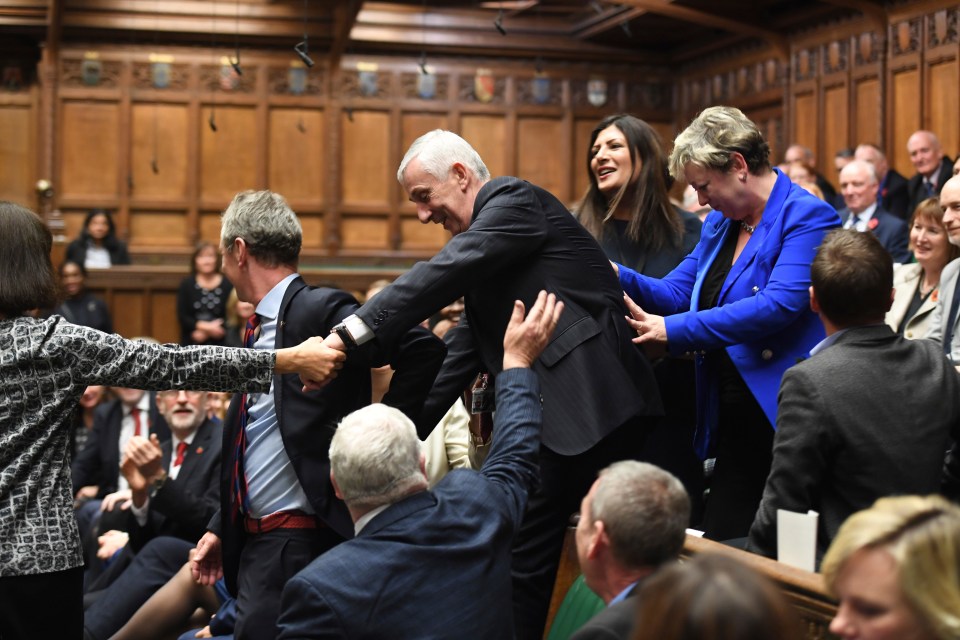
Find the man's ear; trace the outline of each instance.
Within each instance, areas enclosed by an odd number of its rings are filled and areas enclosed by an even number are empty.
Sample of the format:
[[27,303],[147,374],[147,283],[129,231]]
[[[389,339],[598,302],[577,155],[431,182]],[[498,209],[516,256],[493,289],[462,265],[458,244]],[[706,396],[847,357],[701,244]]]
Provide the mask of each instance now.
[[461,191],[465,192],[469,184],[470,173],[466,166],[459,162],[455,162],[451,167],[451,171],[456,178]]
[[249,253],[248,248],[244,239],[238,237],[234,239],[231,249],[236,258],[238,266],[245,264],[249,257]]
[[819,303],[816,297],[815,291],[812,285],[809,287],[810,303],[810,307],[813,312],[819,314],[820,312],[820,308]]
[[334,489],[336,497],[343,500],[343,496],[335,479],[333,472],[331,468],[330,475],[330,479]]
[[425,454],[421,451],[419,459],[419,466],[420,470],[424,477],[429,482],[426,471],[425,463],[426,461]]
[[593,529],[590,541],[589,540],[587,551],[587,557],[591,559],[596,559],[604,549],[608,548],[610,544],[609,537],[605,529],[603,521],[595,521],[593,524]]

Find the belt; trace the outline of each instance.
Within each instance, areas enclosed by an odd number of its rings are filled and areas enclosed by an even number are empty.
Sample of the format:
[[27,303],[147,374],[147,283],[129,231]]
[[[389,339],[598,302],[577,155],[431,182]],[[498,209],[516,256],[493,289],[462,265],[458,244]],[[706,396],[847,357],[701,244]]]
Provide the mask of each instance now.
[[259,519],[244,516],[244,528],[247,533],[264,533],[278,529],[316,529],[324,526],[322,522],[314,515],[297,510],[291,511],[282,511],[274,513]]

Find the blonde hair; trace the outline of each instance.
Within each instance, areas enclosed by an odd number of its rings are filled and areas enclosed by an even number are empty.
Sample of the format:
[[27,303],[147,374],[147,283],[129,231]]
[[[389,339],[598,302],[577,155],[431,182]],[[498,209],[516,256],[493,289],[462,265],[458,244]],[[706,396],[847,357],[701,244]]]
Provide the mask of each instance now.
[[692,164],[710,170],[725,172],[730,168],[731,156],[736,152],[743,156],[751,174],[757,175],[770,169],[769,156],[769,147],[758,127],[738,109],[725,106],[715,106],[703,110],[676,139],[669,160],[670,174],[675,178],[681,178],[685,164]]
[[902,496],[880,499],[870,508],[856,513],[843,524],[823,560],[822,569],[828,588],[832,593],[838,576],[852,555],[863,548],[884,549],[893,557],[898,569],[900,587],[908,604],[941,640],[954,640],[960,636],[960,508],[939,496]]

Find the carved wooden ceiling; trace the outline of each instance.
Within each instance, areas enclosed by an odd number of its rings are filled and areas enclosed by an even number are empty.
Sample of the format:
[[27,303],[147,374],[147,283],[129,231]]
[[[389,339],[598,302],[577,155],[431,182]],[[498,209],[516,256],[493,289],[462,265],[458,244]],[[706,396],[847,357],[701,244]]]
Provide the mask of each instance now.
[[12,48],[34,47],[40,41],[194,45],[199,46],[276,48],[291,47],[308,35],[310,55],[329,62],[345,54],[397,53],[514,58],[682,65],[727,51],[769,46],[786,54],[790,37],[829,24],[865,16],[878,25],[885,24],[886,12],[905,1],[859,0],[312,0],[5,0],[0,6],[0,54]]

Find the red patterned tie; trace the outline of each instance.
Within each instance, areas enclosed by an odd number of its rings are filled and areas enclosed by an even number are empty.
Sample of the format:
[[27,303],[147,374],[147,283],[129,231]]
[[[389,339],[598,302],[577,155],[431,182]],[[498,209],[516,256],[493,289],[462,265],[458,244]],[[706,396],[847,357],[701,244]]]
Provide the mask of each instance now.
[[[244,469],[244,456],[246,445],[246,436],[245,432],[248,419],[247,393],[241,396],[241,402],[239,410],[239,428],[235,443],[235,458],[233,468],[233,482],[235,505],[232,515],[236,518],[249,511],[249,505],[247,493],[247,486]],[[244,337],[244,347],[253,348],[260,321],[259,316],[255,314],[248,319]]]
[[173,466],[178,467],[182,465],[186,451],[187,452],[188,444],[182,441],[178,443],[177,448],[176,455]]

